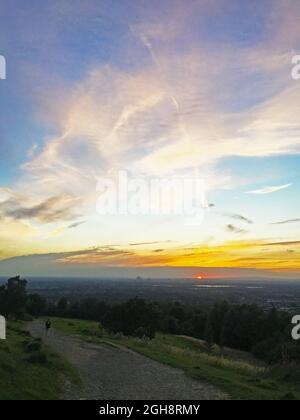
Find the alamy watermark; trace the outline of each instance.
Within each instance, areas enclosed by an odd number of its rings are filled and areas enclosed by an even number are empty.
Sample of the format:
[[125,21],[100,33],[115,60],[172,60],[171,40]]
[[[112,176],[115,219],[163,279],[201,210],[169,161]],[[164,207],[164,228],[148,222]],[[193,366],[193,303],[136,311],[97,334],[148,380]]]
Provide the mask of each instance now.
[[4,56],[2,55],[0,55],[0,80],[6,80],[6,60]]
[[292,324],[296,326],[292,329],[292,338],[295,340],[300,340],[300,315],[295,315],[292,320]]
[[118,172],[114,177],[108,178],[102,178],[98,180],[97,187],[99,194],[96,207],[99,214],[103,216],[120,216],[125,215],[140,216],[185,216],[187,224],[198,224],[202,223],[205,211],[209,208],[206,197],[204,181],[199,176],[197,171],[193,174],[189,176],[167,177],[151,178],[147,177],[134,177],[128,172],[124,170]]
[[2,316],[0,314],[0,340],[5,340],[6,338],[6,319]]
[[293,66],[291,74],[293,79],[296,80],[300,80],[300,55],[296,55],[292,57],[292,62]]

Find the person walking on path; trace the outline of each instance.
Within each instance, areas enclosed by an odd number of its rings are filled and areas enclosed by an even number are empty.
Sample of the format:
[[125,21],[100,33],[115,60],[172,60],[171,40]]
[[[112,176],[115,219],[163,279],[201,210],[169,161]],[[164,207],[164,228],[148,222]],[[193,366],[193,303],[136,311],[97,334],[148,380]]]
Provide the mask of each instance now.
[[45,324],[45,334],[47,337],[50,330],[51,326],[51,321],[48,319]]

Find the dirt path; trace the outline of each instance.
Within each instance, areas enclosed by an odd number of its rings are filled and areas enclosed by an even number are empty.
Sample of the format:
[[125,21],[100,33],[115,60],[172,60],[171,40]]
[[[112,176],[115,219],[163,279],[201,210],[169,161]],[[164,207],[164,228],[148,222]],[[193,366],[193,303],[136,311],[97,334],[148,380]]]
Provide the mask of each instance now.
[[190,379],[180,370],[169,367],[126,349],[121,349],[87,343],[75,337],[67,336],[52,330],[49,336],[45,339],[44,325],[37,321],[30,324],[30,331],[33,337],[41,337],[44,342],[66,358],[79,371],[83,385],[82,389],[76,392],[66,389],[65,399],[114,400],[152,400],[201,400],[224,399],[224,394],[212,386]]

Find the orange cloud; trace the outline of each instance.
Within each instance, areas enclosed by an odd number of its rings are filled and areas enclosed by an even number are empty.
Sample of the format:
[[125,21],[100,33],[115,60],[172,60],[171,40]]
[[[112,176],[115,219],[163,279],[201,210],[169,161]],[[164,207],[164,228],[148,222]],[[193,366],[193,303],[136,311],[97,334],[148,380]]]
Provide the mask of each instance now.
[[300,270],[300,251],[299,247],[295,252],[290,252],[286,249],[279,249],[275,251],[273,246],[261,241],[256,241],[250,242],[244,241],[242,242],[233,242],[217,246],[205,246],[188,248],[176,247],[172,247],[168,249],[162,249],[158,254],[156,249],[150,250],[137,249],[133,250],[128,248],[120,249],[104,249],[100,248],[86,252],[83,251],[77,254],[76,252],[59,259],[59,262],[65,264],[80,264],[99,265],[115,267],[137,267],[135,266],[148,267],[162,266],[169,267],[208,267],[215,268],[219,267],[234,268],[246,268],[276,270]]

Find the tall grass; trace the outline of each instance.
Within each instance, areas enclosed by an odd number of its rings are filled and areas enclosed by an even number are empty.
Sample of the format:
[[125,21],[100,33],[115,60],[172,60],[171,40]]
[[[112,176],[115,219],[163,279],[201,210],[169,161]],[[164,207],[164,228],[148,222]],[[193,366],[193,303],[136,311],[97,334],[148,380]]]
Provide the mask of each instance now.
[[233,360],[222,356],[213,355],[201,351],[186,349],[173,345],[166,344],[158,340],[153,340],[148,342],[144,342],[141,340],[133,339],[138,346],[148,347],[150,351],[155,351],[159,350],[161,352],[182,360],[186,360],[187,363],[195,367],[200,363],[204,363],[215,367],[229,369],[239,373],[254,376],[262,375],[266,373],[267,369],[266,368],[254,365],[247,362]]

